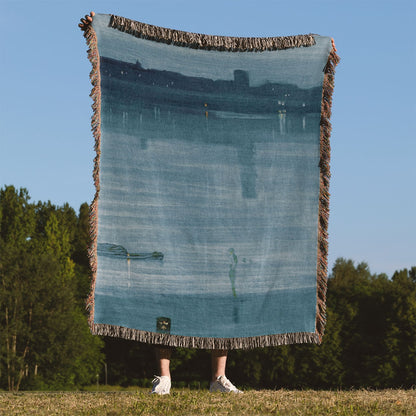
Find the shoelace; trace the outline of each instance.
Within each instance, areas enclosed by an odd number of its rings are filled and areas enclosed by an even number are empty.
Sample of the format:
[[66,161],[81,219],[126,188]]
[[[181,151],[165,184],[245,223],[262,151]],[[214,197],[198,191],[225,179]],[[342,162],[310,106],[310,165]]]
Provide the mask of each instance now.
[[227,388],[235,388],[229,380],[224,376],[219,380],[222,385]]

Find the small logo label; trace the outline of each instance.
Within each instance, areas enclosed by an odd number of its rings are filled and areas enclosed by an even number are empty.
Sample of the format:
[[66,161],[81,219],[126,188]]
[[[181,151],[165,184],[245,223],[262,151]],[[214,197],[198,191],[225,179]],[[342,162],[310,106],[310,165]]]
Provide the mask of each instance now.
[[157,332],[164,333],[170,333],[171,321],[171,319],[166,317],[157,317],[156,320],[157,320],[156,324],[156,328]]

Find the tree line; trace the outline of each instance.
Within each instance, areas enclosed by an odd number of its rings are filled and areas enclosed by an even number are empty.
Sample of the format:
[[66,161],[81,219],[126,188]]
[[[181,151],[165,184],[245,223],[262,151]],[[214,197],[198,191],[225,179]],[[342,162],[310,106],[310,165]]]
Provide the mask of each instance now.
[[[0,389],[15,391],[22,389],[73,389],[97,383],[150,386],[150,380],[155,371],[154,346],[119,339],[94,336],[89,332],[85,304],[90,288],[90,271],[87,250],[89,243],[89,206],[82,203],[77,214],[67,203],[60,207],[47,202],[31,202],[27,189],[5,186],[0,191]],[[228,376],[239,386],[255,388],[365,388],[410,387],[416,385],[416,267],[396,271],[391,278],[384,274],[372,274],[365,262],[355,265],[353,261],[339,258],[334,265],[328,280],[326,331],[321,346],[308,344],[230,351],[227,366]],[[203,350],[176,348],[173,354],[171,366],[174,382],[177,386],[206,387],[210,378],[210,352]]]

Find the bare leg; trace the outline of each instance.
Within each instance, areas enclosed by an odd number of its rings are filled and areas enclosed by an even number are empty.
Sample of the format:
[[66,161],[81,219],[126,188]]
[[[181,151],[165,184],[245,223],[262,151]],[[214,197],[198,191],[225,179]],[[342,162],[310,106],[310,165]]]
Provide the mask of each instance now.
[[170,368],[171,350],[170,348],[158,347],[156,349],[156,358],[158,363],[159,373],[161,377],[164,376],[168,376],[170,379]]
[[237,393],[244,393],[235,387],[225,375],[226,364],[227,358],[227,350],[213,350],[211,355],[212,359],[212,381],[210,387],[210,392]]
[[212,381],[214,381],[220,376],[225,376],[226,363],[227,359],[227,355],[228,351],[226,350],[212,350],[211,356],[212,372]]
[[157,394],[161,395],[170,394],[171,382],[170,371],[170,367],[171,349],[166,347],[156,347],[156,357],[159,369],[160,376],[155,376],[153,381],[152,394]]

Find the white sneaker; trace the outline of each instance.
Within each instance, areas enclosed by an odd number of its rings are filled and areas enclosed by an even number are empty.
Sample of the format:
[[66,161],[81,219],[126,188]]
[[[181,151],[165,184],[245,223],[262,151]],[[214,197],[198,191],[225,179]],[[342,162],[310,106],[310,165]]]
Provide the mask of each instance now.
[[211,382],[210,387],[210,392],[222,392],[239,393],[243,393],[242,391],[238,389],[227,379],[225,375],[222,375],[217,378],[214,382]]
[[154,380],[152,381],[153,385],[151,394],[157,394],[161,395],[170,394],[171,382],[171,381],[170,377],[166,376],[155,376]]

